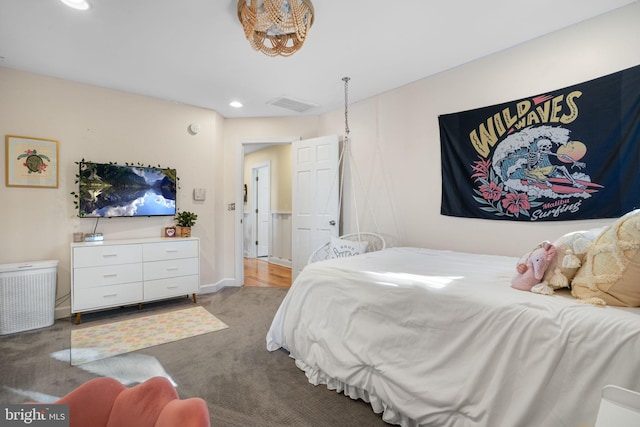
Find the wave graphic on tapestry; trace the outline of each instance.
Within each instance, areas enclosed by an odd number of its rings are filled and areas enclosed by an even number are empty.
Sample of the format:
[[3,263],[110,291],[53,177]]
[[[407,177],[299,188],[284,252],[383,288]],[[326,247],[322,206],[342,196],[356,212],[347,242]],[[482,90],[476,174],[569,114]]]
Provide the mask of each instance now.
[[[586,153],[586,145],[579,141],[570,141],[568,137],[569,131],[563,128],[541,126],[522,130],[509,136],[496,148],[490,161],[486,161],[480,157],[473,165],[474,174],[472,176],[477,186],[474,198],[486,212],[492,212],[498,215],[529,216],[532,208],[544,207],[547,215],[555,215],[564,210],[574,210],[579,208],[580,199],[587,199],[603,185],[591,182],[590,176],[580,171],[586,167],[586,163],[580,161]],[[541,213],[536,216],[541,220]],[[551,161],[556,158],[556,163]]]

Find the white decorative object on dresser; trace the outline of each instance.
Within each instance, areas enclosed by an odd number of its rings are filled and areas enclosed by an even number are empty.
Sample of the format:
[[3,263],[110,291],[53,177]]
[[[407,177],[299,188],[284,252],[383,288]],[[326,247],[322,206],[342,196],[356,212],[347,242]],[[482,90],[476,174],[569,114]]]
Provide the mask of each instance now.
[[139,239],[76,243],[71,243],[71,312],[76,315],[76,323],[80,323],[81,312],[109,308],[170,298],[192,294],[194,303],[199,289],[199,238],[148,238]]

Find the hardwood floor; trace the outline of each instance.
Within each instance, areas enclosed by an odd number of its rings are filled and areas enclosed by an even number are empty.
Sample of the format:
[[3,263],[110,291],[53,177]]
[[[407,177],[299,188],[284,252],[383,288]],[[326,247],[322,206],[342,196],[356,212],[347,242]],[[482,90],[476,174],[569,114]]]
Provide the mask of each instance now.
[[289,288],[291,285],[291,269],[286,267],[271,263],[265,260],[258,258],[248,258],[244,257],[244,286],[269,287]]

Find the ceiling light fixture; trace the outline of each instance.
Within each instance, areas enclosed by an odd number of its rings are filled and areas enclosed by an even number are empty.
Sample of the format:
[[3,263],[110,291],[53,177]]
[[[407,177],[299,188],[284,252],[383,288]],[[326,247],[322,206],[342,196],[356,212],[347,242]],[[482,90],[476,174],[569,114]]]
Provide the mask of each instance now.
[[237,101],[231,101],[229,105],[234,108],[240,108],[244,105],[241,102]]
[[85,0],[60,0],[61,2],[70,7],[79,10],[86,10],[90,8],[89,3]]
[[301,48],[306,39],[309,30],[313,23],[314,17],[314,9],[310,0],[238,0],[238,17],[243,27],[245,36],[253,48],[269,56],[290,56]]

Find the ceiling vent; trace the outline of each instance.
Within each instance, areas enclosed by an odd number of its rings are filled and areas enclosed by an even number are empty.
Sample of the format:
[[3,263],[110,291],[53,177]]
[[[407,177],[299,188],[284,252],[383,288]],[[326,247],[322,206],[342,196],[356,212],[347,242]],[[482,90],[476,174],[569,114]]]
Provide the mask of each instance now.
[[272,100],[266,103],[300,113],[305,112],[313,108],[318,107],[318,105],[303,101],[298,100],[283,96]]

